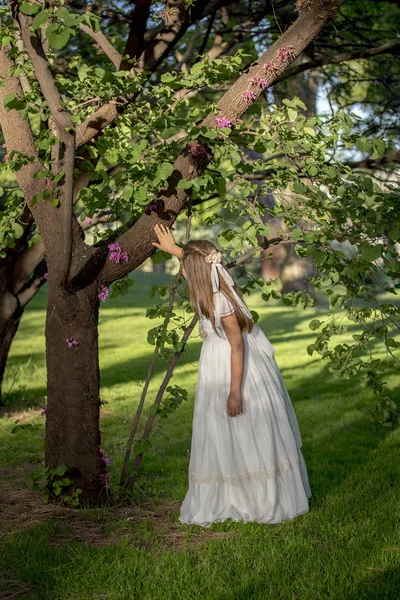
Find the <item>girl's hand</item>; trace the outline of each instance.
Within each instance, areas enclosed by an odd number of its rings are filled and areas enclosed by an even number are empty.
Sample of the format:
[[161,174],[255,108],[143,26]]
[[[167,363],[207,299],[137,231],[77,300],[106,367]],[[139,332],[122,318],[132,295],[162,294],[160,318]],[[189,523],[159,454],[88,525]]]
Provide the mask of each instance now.
[[243,409],[241,392],[230,392],[228,399],[227,404],[228,415],[232,417],[239,415],[243,413]]
[[154,230],[159,242],[152,242],[152,244],[161,250],[177,256],[181,258],[182,250],[179,246],[177,246],[171,233],[169,227],[168,228],[161,224],[154,226]]

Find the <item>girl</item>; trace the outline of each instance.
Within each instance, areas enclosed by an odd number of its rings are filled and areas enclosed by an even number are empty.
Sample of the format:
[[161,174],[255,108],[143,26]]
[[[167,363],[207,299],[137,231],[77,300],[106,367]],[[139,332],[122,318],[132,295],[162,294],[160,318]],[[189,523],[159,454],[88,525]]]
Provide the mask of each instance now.
[[306,465],[301,449],[302,441],[295,413],[274,357],[275,350],[260,328],[252,323],[252,317],[228,271],[221,265],[221,254],[211,242],[203,240],[190,241],[181,248],[176,245],[170,230],[162,225],[155,225],[155,232],[158,239],[153,245],[181,259],[184,275],[187,281],[191,305],[200,321],[200,333],[204,339],[200,355],[199,372],[195,398],[189,472],[189,488],[180,510],[179,520],[183,523],[200,525],[206,527],[229,518],[235,521],[270,523],[278,523],[308,512],[311,494]]

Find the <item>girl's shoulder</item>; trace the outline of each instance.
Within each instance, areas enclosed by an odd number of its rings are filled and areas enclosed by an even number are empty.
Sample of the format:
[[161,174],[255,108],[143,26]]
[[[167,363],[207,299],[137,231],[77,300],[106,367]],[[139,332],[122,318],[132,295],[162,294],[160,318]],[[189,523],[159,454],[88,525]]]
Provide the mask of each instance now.
[[224,292],[219,291],[214,294],[214,312],[216,312],[217,307],[217,303],[219,304],[220,314],[221,317],[225,317],[235,312],[234,306],[230,299],[226,296]]

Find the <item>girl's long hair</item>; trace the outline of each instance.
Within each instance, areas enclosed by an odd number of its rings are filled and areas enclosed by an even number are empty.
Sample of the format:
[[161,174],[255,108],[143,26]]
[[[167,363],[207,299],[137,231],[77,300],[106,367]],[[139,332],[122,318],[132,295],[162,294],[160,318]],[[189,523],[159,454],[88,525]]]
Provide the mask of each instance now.
[[[207,240],[193,240],[183,245],[182,261],[185,269],[189,293],[190,302],[197,317],[200,317],[200,311],[206,318],[210,320],[215,330],[214,317],[214,297],[211,279],[211,263],[206,262],[205,257],[213,250],[218,251],[213,243]],[[239,306],[237,301],[232,293],[231,288],[219,274],[219,279],[220,289],[228,298],[232,302],[241,331],[251,332],[254,322],[244,315]],[[235,283],[234,289],[241,296],[240,291]]]

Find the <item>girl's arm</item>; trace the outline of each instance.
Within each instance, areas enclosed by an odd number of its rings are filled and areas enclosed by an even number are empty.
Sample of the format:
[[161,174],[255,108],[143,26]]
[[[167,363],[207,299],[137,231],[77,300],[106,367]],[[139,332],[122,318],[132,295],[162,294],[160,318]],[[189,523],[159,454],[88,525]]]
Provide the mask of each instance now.
[[229,416],[233,417],[243,413],[242,396],[241,392],[244,367],[244,343],[241,331],[237,319],[236,314],[233,313],[226,317],[222,317],[221,322],[231,347],[231,380],[230,391],[227,404],[227,408]]

